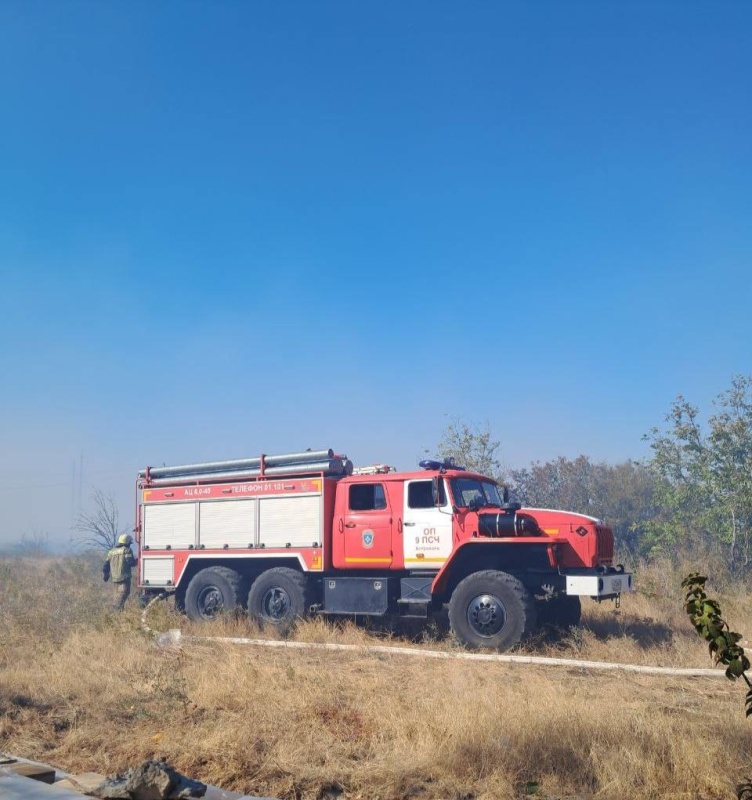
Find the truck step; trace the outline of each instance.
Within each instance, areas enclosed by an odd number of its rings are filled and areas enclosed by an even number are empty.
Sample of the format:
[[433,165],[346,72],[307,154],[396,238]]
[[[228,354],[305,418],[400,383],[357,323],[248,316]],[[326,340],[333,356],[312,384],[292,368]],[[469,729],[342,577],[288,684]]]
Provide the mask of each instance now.
[[403,618],[412,618],[427,619],[431,600],[427,598],[417,598],[411,599],[399,598],[397,601],[399,616]]

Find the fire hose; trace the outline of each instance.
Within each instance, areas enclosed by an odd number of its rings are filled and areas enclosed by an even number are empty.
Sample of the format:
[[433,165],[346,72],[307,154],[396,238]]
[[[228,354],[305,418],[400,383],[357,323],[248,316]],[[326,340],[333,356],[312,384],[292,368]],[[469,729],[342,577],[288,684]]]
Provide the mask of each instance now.
[[700,668],[676,668],[550,657],[514,654],[451,652],[412,647],[298,642],[283,640],[271,640],[236,637],[184,636],[178,628],[163,632],[154,631],[147,623],[148,610],[158,601],[166,598],[167,594],[160,594],[153,598],[143,609],[141,619],[143,631],[154,635],[158,647],[179,647],[184,643],[199,642],[301,650],[323,650],[345,652],[367,653],[448,660],[459,660],[563,667],[599,671],[617,671],[669,677],[702,677],[725,678],[725,671],[720,669]]

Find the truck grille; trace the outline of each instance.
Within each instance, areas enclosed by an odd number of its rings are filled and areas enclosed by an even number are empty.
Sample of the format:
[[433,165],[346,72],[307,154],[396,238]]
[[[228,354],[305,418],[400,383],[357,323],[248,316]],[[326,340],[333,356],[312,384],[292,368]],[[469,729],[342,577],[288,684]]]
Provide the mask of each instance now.
[[599,563],[605,563],[609,564],[613,561],[614,553],[614,539],[613,534],[610,528],[605,526],[596,526],[596,561]]

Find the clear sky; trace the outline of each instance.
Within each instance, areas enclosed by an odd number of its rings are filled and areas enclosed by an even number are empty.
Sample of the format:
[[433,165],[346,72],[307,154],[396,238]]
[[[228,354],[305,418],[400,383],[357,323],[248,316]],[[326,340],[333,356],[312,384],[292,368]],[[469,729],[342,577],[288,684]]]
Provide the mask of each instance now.
[[350,2],[3,0],[0,17],[0,544],[37,530],[64,540],[77,506],[95,486],[114,493],[130,521],[135,473],[146,465],[334,447],[360,464],[385,461],[407,469],[436,444],[450,416],[491,425],[509,466],[582,453],[610,461],[646,455],[642,435],[661,420],[679,391],[705,409],[736,373],[752,373],[752,3],[736,2]]

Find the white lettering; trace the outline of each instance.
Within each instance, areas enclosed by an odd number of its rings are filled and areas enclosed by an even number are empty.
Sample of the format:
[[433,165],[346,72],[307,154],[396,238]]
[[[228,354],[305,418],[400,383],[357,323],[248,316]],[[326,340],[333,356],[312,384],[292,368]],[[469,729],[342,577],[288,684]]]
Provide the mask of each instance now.
[[184,490],[184,496],[189,497],[204,495],[211,495],[211,487],[189,487]]
[[255,483],[251,484],[233,485],[232,490],[233,493],[263,493],[284,492],[286,487],[283,483]]

